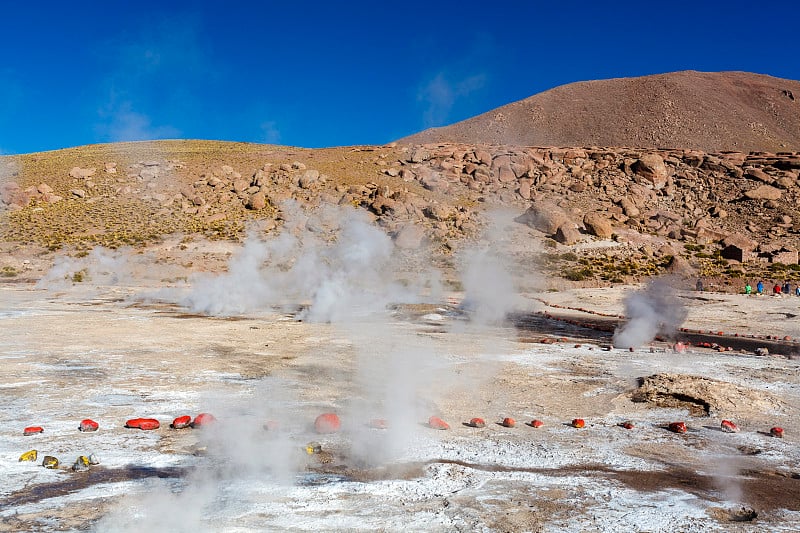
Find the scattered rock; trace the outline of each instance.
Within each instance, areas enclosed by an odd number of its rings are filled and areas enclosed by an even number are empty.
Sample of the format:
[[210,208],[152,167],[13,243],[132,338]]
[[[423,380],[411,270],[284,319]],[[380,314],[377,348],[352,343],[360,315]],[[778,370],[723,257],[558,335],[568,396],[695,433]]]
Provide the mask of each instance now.
[[781,190],[769,185],[763,185],[744,192],[744,196],[749,199],[758,200],[778,200],[781,198],[782,194]]

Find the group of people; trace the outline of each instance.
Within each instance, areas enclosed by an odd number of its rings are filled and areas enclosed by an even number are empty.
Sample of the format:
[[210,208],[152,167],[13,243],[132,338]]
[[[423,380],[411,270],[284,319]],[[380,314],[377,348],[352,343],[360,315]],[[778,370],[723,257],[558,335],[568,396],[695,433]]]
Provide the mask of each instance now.
[[[773,295],[778,296],[784,294],[788,295],[792,293],[792,289],[789,281],[785,281],[782,286],[778,281],[773,285],[772,292]],[[765,295],[765,286],[763,280],[761,280],[756,284],[755,295]],[[754,293],[753,288],[750,282],[747,282],[745,286],[745,294],[749,295]],[[702,292],[704,291],[704,285],[702,279],[698,279],[696,283],[696,290]],[[796,285],[794,291],[795,296],[800,297],[800,285]]]
[[[775,283],[772,289],[773,295],[779,296],[783,294],[791,294],[792,290],[789,282],[785,281],[782,286],[779,282]],[[756,286],[756,294],[761,295],[765,294],[765,288],[763,280],[760,280]],[[749,281],[745,287],[745,293],[749,295],[753,293],[753,289]],[[795,295],[800,297],[800,285],[797,285],[794,290]]]

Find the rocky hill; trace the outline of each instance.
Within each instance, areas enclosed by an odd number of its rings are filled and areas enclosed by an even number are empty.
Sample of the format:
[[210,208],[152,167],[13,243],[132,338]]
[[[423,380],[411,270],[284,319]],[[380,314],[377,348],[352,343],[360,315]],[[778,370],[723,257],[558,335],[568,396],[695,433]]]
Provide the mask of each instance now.
[[800,151],[800,82],[745,72],[720,72],[712,73],[685,71],[651,76],[580,82],[558,87],[449,126],[427,130],[402,140],[406,143],[433,143],[446,142],[498,144],[525,146],[585,146],[695,149],[707,152],[730,151]]
[[[635,281],[666,272],[714,278],[739,285],[741,276],[800,280],[797,250],[800,245],[800,222],[798,218],[800,153],[757,153],[617,148],[539,148],[503,145],[443,144],[348,147],[318,150],[207,141],[161,141],[83,147],[0,159],[0,269],[8,279],[20,279],[38,261],[44,264],[56,253],[80,256],[96,245],[115,248],[184,250],[192,241],[241,243],[249,222],[268,232],[284,223],[287,199],[312,212],[324,206],[352,206],[367,214],[394,239],[399,250],[446,263],[459,250],[481,239],[493,209],[512,211],[517,221],[501,228],[518,269],[542,272],[565,283],[600,284]],[[227,251],[214,261],[196,258],[179,260],[189,269],[224,268]]]

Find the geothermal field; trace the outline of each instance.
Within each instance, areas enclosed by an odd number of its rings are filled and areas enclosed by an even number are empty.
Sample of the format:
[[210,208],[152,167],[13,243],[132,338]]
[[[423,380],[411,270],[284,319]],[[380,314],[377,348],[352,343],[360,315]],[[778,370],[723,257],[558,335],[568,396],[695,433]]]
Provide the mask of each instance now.
[[[403,255],[383,232],[352,211],[338,209],[312,216],[299,212],[287,217],[280,232],[253,227],[245,244],[171,240],[146,252],[97,248],[82,257],[57,257],[53,264],[30,263],[29,279],[0,284],[0,529],[11,531],[319,531],[796,531],[800,522],[800,452],[797,447],[800,406],[795,337],[800,335],[800,298],[694,291],[694,280],[662,279],[647,285],[555,290],[533,272],[506,260],[512,252],[502,238],[460,254],[454,272],[443,272],[418,257]],[[196,262],[215,254],[225,258],[225,267],[187,276],[179,265],[190,257]],[[169,427],[177,417],[212,414],[214,421],[180,429]],[[140,417],[159,421],[158,429],[127,428],[125,423]],[[86,418],[98,423],[97,431],[78,431]],[[59,459],[58,468],[42,468],[45,455]],[[36,461],[19,460],[30,450],[37,450]],[[670,431],[673,422],[684,422],[686,432]],[[333,424],[314,425],[322,413]],[[41,427],[43,432],[23,435],[28,427]]]

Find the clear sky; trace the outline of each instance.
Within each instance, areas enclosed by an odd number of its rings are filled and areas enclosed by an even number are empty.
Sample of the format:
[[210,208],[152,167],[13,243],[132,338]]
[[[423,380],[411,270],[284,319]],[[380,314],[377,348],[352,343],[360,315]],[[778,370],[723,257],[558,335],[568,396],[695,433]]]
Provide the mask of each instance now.
[[429,127],[450,124],[565,83],[595,79],[636,76],[689,69],[705,71],[740,70],[799,80],[800,76],[800,3],[791,1],[553,2],[526,1],[286,2],[105,0],[20,2],[3,0],[0,39],[0,154],[25,153],[93,143],[164,138],[216,139],[313,147],[386,143]]

